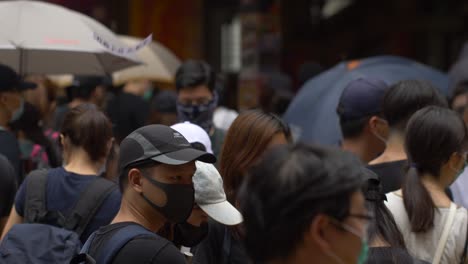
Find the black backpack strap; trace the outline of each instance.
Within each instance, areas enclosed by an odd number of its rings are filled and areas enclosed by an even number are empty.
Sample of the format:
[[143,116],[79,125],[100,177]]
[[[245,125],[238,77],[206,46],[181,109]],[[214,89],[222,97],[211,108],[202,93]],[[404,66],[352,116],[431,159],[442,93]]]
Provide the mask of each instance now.
[[97,177],[87,188],[81,195],[77,203],[70,214],[65,220],[65,223],[60,223],[61,226],[69,230],[74,230],[81,238],[81,236],[91,220],[95,215],[109,194],[113,192],[118,186],[114,183],[101,177]]
[[[129,242],[133,239],[140,236],[146,236],[153,237],[157,238],[158,236],[154,233],[137,224],[133,224],[124,227],[117,231],[100,249],[98,255],[96,259],[96,263],[110,263],[121,249]],[[159,248],[154,248],[154,253],[161,249]],[[163,247],[165,245],[162,243],[159,244]]]
[[46,203],[47,181],[48,170],[44,169],[42,170],[38,170],[32,171],[29,175],[27,179],[26,186],[26,196],[24,210],[24,223],[33,223],[40,222],[46,217],[47,213]]
[[[464,248],[462,256],[460,263],[463,264],[464,264],[467,256],[468,246],[468,227],[467,225],[466,238]],[[467,222],[468,224],[468,221]]]

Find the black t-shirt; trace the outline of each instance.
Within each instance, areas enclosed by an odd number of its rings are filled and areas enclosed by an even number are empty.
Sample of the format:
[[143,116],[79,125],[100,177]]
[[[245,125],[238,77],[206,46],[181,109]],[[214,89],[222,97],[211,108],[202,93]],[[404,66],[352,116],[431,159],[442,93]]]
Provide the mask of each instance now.
[[109,103],[106,110],[114,126],[114,134],[119,142],[135,130],[145,125],[148,119],[150,107],[148,102],[147,102],[140,97],[129,93],[122,92],[112,99]]
[[[395,191],[401,189],[406,174],[407,168],[407,160],[399,160],[401,161],[388,162],[371,165],[368,166],[368,168],[378,175],[381,181],[383,193],[387,193]],[[453,200],[453,196],[450,188],[446,188],[445,192],[450,199]]]
[[[129,241],[125,246],[123,246],[110,263],[115,264],[182,264],[186,264],[184,256],[180,252],[171,242],[155,234],[154,237],[143,236],[139,237],[138,236]],[[137,225],[136,223],[130,222],[123,222],[106,226],[99,229],[89,250],[89,255],[96,259],[99,254],[99,250],[102,249],[105,244],[112,243],[112,236],[120,229],[129,225]]]
[[213,221],[209,221],[209,229],[207,237],[195,248],[193,249],[194,255],[192,260],[192,264],[246,264],[251,263],[247,255],[246,251],[241,242],[233,236],[231,230],[227,227],[219,223]]
[[9,216],[15,197],[16,189],[17,188],[16,181],[16,174],[13,168],[7,158],[0,154],[0,218],[7,217]]
[[388,247],[373,247],[369,249],[368,259],[366,264],[397,264],[395,263],[402,264],[430,264],[424,261],[415,259],[409,255],[409,253],[405,250],[400,248]]
[[388,193],[400,189],[402,185],[406,172],[407,160],[401,160],[399,161],[388,162],[371,165],[368,166],[368,168],[378,175],[380,179],[384,193]]
[[21,183],[23,179],[23,174],[21,168],[21,154],[19,146],[17,139],[14,134],[1,128],[0,129],[0,154],[4,155],[9,161],[13,167],[15,171],[17,184]]

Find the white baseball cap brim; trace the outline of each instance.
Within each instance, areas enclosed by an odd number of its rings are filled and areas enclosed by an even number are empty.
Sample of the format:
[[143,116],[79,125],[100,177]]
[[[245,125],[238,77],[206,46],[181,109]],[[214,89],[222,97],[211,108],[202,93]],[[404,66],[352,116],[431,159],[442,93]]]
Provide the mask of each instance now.
[[230,203],[228,201],[224,201],[219,203],[214,204],[210,204],[200,205],[199,203],[200,208],[214,220],[225,225],[230,226],[237,225],[243,222],[243,218],[241,213]]

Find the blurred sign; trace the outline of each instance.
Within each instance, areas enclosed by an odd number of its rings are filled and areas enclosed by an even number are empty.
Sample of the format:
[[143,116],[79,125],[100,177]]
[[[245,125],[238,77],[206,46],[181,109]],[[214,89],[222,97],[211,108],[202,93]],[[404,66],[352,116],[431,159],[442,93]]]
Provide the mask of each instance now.
[[111,53],[120,56],[129,55],[127,54],[135,53],[152,42],[152,34],[151,34],[140,42],[135,45],[131,47],[127,47],[117,46],[104,38],[100,36],[96,33],[93,34],[94,39],[98,42],[104,47]]

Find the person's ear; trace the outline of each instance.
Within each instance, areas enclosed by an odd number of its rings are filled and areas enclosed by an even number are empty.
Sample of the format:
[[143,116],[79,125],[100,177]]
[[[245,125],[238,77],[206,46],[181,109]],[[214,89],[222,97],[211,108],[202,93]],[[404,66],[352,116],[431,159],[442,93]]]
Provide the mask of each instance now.
[[454,170],[458,170],[458,168],[463,167],[463,166],[465,162],[465,157],[463,157],[463,155],[457,152],[453,152],[455,153],[452,153],[447,163],[448,163],[448,166]]
[[5,106],[8,100],[8,96],[4,93],[0,93],[0,105],[1,105]]
[[375,134],[376,133],[386,139],[388,136],[389,131],[389,127],[388,122],[384,119],[377,116],[373,116],[369,119],[368,123],[370,131]]
[[65,136],[62,134],[60,134],[59,139],[59,143],[62,148],[64,147],[65,143]]
[[143,192],[142,184],[143,184],[142,178],[143,178],[142,172],[139,170],[134,168],[134,169],[129,170],[127,177],[128,177],[128,182],[129,184],[136,192],[141,193]]
[[106,154],[107,152],[106,158],[109,155],[112,150],[114,142],[115,142],[115,138],[113,136],[112,138],[108,140],[106,148]]
[[332,224],[329,218],[323,214],[319,214],[313,219],[311,225],[310,223],[309,231],[305,237],[305,242],[310,243],[314,245],[323,252],[328,252],[332,250],[331,244],[329,241],[329,237],[327,237],[328,230],[329,230]]

